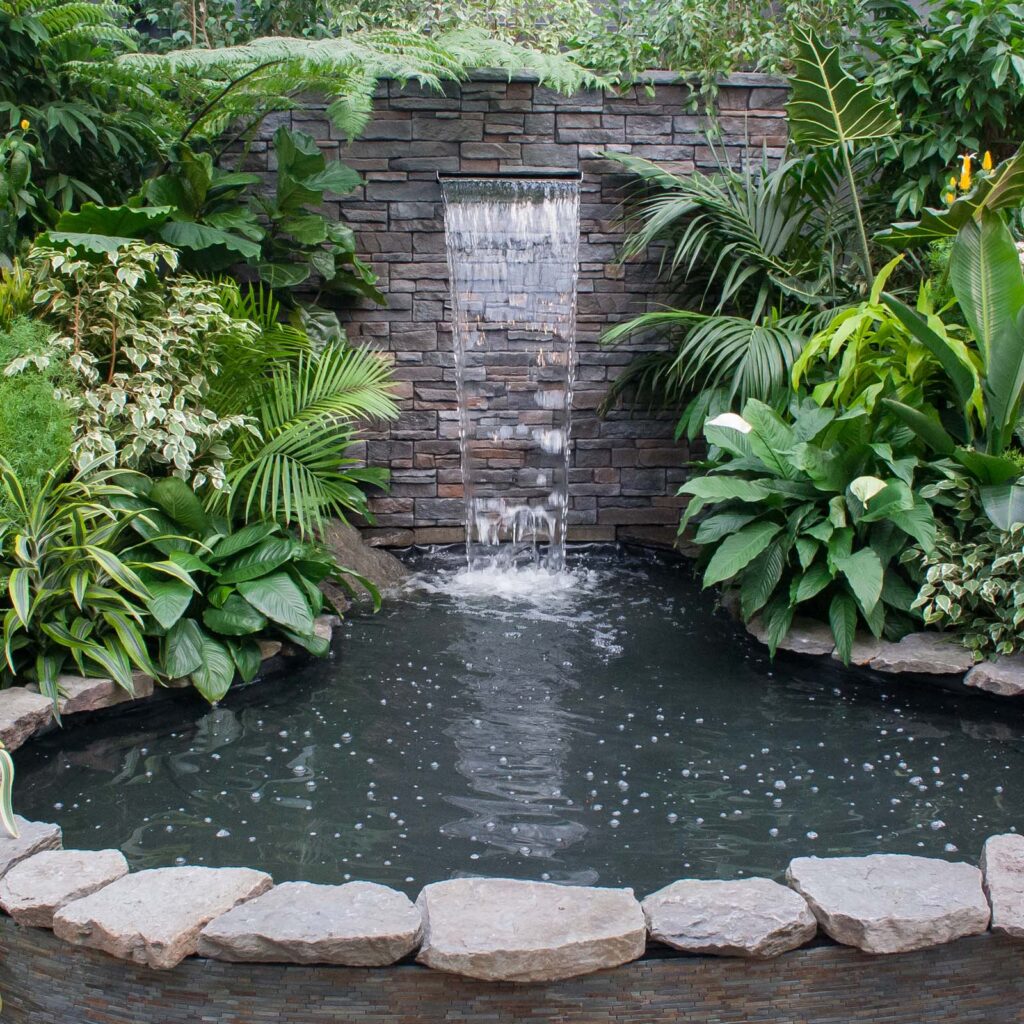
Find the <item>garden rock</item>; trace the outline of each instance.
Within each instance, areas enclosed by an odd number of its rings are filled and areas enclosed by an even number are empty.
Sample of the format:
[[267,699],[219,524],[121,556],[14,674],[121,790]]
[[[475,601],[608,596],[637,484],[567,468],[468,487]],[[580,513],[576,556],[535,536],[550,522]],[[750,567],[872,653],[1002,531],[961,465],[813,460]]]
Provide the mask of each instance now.
[[338,964],[352,966],[387,966],[415,950],[421,934],[420,912],[405,895],[386,886],[367,882],[352,882],[338,886],[288,881],[214,919],[203,929],[198,942],[198,954],[222,960],[237,961]]
[[63,694],[58,703],[61,714],[72,714],[99,710],[137,699],[146,699],[154,693],[154,682],[152,677],[137,671],[133,676],[134,693],[129,693],[110,678],[85,678],[69,675],[61,676],[59,680],[60,689]]
[[18,863],[42,851],[60,849],[62,842],[62,833],[60,827],[55,824],[29,821],[15,814],[15,820],[20,834],[16,839],[0,829],[0,879]]
[[817,930],[816,918],[803,898],[791,889],[764,877],[730,881],[680,880],[643,899],[642,906],[652,938],[674,948],[694,953],[757,958],[769,958],[799,947],[813,938]]
[[429,967],[483,980],[529,982],[558,980],[620,965],[640,957],[645,948],[646,928],[643,913],[631,890],[564,886],[549,883],[485,878],[436,882],[425,887],[416,902],[423,915],[423,945],[416,959]]
[[23,687],[11,687],[0,692],[0,739],[9,751],[19,747],[39,729],[49,722],[52,714],[53,706],[49,698]]
[[[340,565],[359,573],[381,590],[396,586],[405,580],[410,573],[402,562],[389,552],[377,547],[372,547],[365,543],[358,529],[338,520],[332,520],[324,530],[323,541]],[[358,585],[354,584],[355,597],[370,597]]]
[[1024,695],[1024,655],[1015,654],[1008,656],[999,656],[995,660],[978,663],[968,672],[964,680],[966,685],[1002,696],[1015,697]]
[[962,675],[973,666],[972,653],[955,642],[937,634],[925,633],[914,633],[904,637],[897,643],[885,642],[880,644],[877,652],[868,663],[871,668],[880,672],[943,675]]
[[93,893],[128,873],[127,861],[118,850],[89,851],[69,850],[49,850],[38,853],[14,866],[0,881],[0,906],[19,924],[37,927],[52,927],[54,913],[65,904]]
[[984,877],[984,887],[990,903],[992,912],[992,930],[1019,939],[1024,939],[1024,835],[1009,833],[991,837],[985,842],[981,860],[981,867]]
[[863,857],[797,858],[790,863],[786,877],[790,885],[806,898],[824,931],[836,941],[872,953],[896,953],[927,947],[986,931],[991,913],[982,888],[982,873],[972,865],[906,855],[880,854]]
[[54,931],[58,937],[73,944],[98,949],[111,955],[161,969],[172,968],[187,956],[195,953],[199,934],[207,923],[243,901],[259,895],[272,886],[271,877],[265,873],[246,868],[213,868],[185,866],[145,870],[122,877],[99,891],[63,906],[54,916]]
[[[795,617],[787,634],[778,645],[778,649],[798,653],[814,655],[830,655],[835,648],[835,642],[830,627],[826,624],[809,618]],[[747,631],[762,643],[767,644],[767,631],[761,616],[756,616],[746,625]]]

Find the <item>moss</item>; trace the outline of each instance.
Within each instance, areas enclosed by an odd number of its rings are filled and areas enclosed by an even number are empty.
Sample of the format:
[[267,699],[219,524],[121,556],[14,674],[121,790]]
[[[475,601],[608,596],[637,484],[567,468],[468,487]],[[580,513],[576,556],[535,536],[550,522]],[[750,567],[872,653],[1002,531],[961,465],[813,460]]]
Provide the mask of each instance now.
[[[0,453],[14,468],[24,488],[31,493],[49,470],[68,460],[72,440],[73,416],[66,403],[57,396],[56,390],[65,372],[64,366],[59,365],[41,369],[30,367],[12,376],[0,375]],[[0,372],[15,359],[25,355],[42,352],[46,348],[47,328],[40,322],[17,318],[7,331],[0,331]]]

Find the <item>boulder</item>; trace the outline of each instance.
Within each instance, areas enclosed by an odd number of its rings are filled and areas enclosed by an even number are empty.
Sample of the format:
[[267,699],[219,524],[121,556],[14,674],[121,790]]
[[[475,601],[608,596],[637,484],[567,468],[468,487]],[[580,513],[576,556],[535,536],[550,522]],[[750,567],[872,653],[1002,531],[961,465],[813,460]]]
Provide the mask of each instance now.
[[869,667],[876,671],[888,673],[907,673],[941,675],[963,675],[973,666],[973,657],[971,652],[956,642],[936,633],[914,633],[906,636],[896,643],[888,642],[880,643],[877,651],[868,662]]
[[[798,653],[816,655],[830,655],[835,648],[835,642],[830,627],[826,624],[813,619],[796,616],[787,634],[778,645],[778,649]],[[761,616],[755,616],[746,626],[748,632],[762,643],[767,643],[767,631]]]
[[[332,520],[324,531],[322,539],[340,565],[364,576],[380,590],[391,588],[403,582],[410,573],[402,562],[389,552],[379,547],[372,547],[365,543],[358,529],[338,520]],[[361,588],[355,585],[356,596],[365,595]]]
[[59,849],[62,844],[62,833],[60,827],[55,824],[29,821],[15,814],[15,819],[20,835],[15,839],[0,828],[0,879],[18,863],[42,851]]
[[0,691],[0,740],[8,750],[15,750],[36,732],[51,720],[53,707],[50,699],[25,687],[11,687]]
[[128,873],[128,864],[119,850],[90,851],[68,850],[49,850],[38,853],[14,866],[0,881],[0,906],[19,924],[37,927],[52,927],[54,913],[65,904],[93,893]]
[[1024,696],[1024,655],[1015,654],[1007,656],[999,656],[995,660],[982,662],[973,666],[964,678],[964,684],[1001,696],[1015,697]]
[[975,866],[909,855],[881,854],[863,857],[797,858],[790,863],[786,877],[790,885],[806,898],[824,931],[838,942],[872,953],[897,953],[935,945],[986,931],[991,913],[983,891],[981,873]]
[[992,911],[992,930],[1019,939],[1024,939],[1024,836],[1011,833],[991,837],[985,842],[981,860],[981,868],[984,878],[984,886]]
[[246,868],[215,868],[184,866],[146,870],[125,876],[90,895],[67,904],[54,915],[54,931],[58,937],[73,944],[99,949],[111,955],[160,969],[172,968],[187,956],[195,953],[200,932],[207,923],[242,902],[266,891],[272,884],[271,876]]
[[679,880],[648,896],[642,903],[651,938],[674,948],[694,953],[757,958],[769,958],[799,947],[815,937],[817,921],[804,899],[790,888],[766,878],[749,878],[735,881]]
[[59,710],[62,715],[100,710],[136,699],[143,699],[152,695],[154,690],[154,680],[150,676],[136,671],[133,675],[134,693],[130,693],[109,678],[86,678],[70,675],[64,675],[59,678],[59,684],[62,695],[58,702]]
[[198,951],[201,956],[231,961],[341,964],[351,966],[386,966],[399,960],[417,948],[421,931],[420,912],[404,894],[382,885],[366,882],[352,882],[337,886],[288,881],[210,921],[199,936]]
[[631,890],[565,886],[549,883],[489,878],[463,878],[430,884],[423,889],[417,901],[423,917],[423,943],[416,960],[432,968],[484,980],[530,982],[558,980],[616,966],[638,958],[645,950],[646,928],[643,913]]

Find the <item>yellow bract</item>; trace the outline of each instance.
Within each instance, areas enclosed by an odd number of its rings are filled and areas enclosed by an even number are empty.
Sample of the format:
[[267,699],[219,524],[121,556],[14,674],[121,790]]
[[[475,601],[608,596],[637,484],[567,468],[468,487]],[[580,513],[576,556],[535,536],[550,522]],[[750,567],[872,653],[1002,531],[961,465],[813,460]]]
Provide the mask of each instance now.
[[982,169],[987,172],[992,170],[993,166],[993,160],[990,151],[986,150],[982,160]]
[[969,189],[971,185],[971,171],[972,159],[970,155],[964,155],[962,159],[962,166],[959,183],[960,189],[965,191]]
[[26,119],[22,119],[20,122],[20,127],[22,131],[28,131],[30,127],[30,122]]

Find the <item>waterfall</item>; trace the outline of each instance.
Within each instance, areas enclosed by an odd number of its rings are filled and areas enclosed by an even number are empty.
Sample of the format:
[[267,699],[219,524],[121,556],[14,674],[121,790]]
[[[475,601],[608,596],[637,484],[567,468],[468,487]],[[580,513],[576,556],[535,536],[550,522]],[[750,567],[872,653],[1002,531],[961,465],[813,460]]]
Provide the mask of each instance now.
[[575,315],[579,235],[579,184],[574,179],[442,178],[447,256],[450,273],[462,481],[465,506],[467,554],[470,569],[538,567],[557,572],[564,568],[567,524],[571,405],[575,370]]

